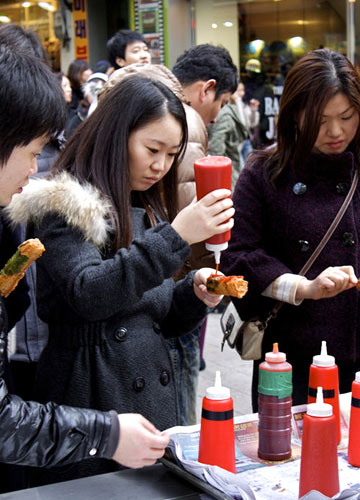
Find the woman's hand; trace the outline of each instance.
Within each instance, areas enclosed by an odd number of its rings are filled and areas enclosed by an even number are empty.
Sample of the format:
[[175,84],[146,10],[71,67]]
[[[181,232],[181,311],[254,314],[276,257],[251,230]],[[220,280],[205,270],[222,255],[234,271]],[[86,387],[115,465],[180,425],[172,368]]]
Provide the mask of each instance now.
[[357,283],[357,279],[352,266],[341,266],[337,267],[330,267],[321,272],[314,280],[303,279],[299,282],[296,295],[296,299],[311,299],[315,300],[333,297],[346,290],[353,288]]
[[229,230],[233,227],[234,222],[232,218],[235,212],[231,198],[231,191],[226,189],[218,189],[208,194],[198,201],[195,200],[189,205],[180,211],[172,223],[172,226],[185,241],[190,245],[207,239],[216,234],[220,234]]
[[[202,268],[195,273],[193,281],[194,292],[199,299],[203,302],[209,307],[215,307],[219,304],[223,297],[223,295],[216,295],[208,292],[206,286],[206,282],[210,275],[215,273],[215,270],[210,268]],[[218,272],[219,275],[223,273]]]
[[154,464],[156,460],[162,457],[169,442],[170,436],[157,430],[152,423],[139,414],[132,414],[119,414],[118,417],[120,425],[120,439],[116,450],[113,459],[120,464],[132,468],[139,468]]

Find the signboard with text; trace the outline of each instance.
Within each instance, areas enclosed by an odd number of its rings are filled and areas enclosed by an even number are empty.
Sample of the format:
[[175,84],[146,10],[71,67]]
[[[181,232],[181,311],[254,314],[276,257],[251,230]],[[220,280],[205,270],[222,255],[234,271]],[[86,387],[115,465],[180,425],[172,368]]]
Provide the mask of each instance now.
[[89,61],[89,52],[88,29],[87,2],[87,0],[73,0],[73,7],[74,39],[75,59],[81,59]]

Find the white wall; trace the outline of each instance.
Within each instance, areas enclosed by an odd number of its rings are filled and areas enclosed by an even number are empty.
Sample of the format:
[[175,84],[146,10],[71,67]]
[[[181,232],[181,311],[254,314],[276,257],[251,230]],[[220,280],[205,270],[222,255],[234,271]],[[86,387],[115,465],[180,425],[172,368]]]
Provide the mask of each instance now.
[[[239,68],[239,54],[238,31],[237,6],[237,2],[225,2],[220,5],[214,0],[195,0],[196,39],[196,44],[209,43],[216,45],[222,45],[229,51],[235,65]],[[226,27],[222,24],[226,21],[229,21],[233,23],[232,27]],[[218,27],[216,29],[212,28],[212,23],[216,23]]]
[[185,50],[189,49],[191,45],[189,3],[185,0],[168,0],[168,28],[169,50],[169,66],[171,69],[174,65],[178,56],[182,54]]

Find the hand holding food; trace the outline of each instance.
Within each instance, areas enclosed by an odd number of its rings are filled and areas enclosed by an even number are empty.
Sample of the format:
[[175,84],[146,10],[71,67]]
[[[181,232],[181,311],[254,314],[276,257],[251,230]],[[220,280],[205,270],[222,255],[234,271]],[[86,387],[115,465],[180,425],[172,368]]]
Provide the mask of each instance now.
[[214,273],[214,269],[210,268],[202,268],[195,273],[193,281],[194,291],[197,297],[209,307],[215,307],[219,304],[223,297],[222,295],[216,295],[209,292],[206,286],[207,279],[210,274]]
[[38,258],[41,256],[45,249],[45,248],[39,239],[29,239],[19,245],[16,252],[8,261],[0,272],[0,293],[3,297],[7,297],[16,287],[18,283],[23,277],[27,268]]
[[337,266],[335,267],[328,267],[323,271],[313,280],[309,280],[304,278],[299,281],[296,294],[296,299],[311,299],[315,300],[334,297],[344,291],[357,286],[358,280],[355,274],[352,266]]
[[208,291],[214,294],[231,296],[241,298],[247,293],[248,287],[248,282],[243,279],[243,276],[231,276],[227,277],[221,274],[211,274],[207,280],[206,285]]

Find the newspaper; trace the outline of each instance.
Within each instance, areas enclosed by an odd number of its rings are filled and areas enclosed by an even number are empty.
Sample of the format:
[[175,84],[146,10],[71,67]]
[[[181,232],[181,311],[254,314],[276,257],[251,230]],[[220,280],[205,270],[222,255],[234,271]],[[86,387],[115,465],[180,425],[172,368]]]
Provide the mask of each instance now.
[[[297,500],[299,492],[299,480],[302,430],[303,417],[306,410],[306,405],[292,407],[292,455],[290,459],[279,462],[264,461],[257,456],[258,438],[258,414],[253,414],[234,417],[236,473],[234,474],[216,466],[207,465],[197,462],[200,431],[200,425],[184,427],[174,427],[167,430],[171,436],[169,448],[177,463],[187,471],[217,488],[236,500]],[[347,459],[348,427],[351,399],[351,393],[340,395],[341,421],[341,428],[342,440],[338,447],[338,457],[340,484],[340,490],[353,489],[359,493],[360,481],[359,469],[348,464]]]

